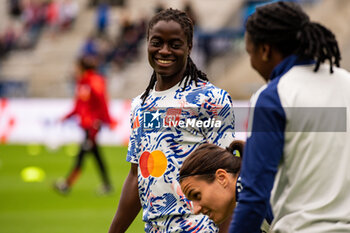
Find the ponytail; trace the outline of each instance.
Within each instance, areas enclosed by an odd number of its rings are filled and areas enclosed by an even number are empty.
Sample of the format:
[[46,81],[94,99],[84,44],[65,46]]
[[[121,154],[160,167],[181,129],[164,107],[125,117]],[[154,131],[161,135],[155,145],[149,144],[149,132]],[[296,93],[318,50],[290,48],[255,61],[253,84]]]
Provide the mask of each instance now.
[[314,71],[316,72],[319,68],[320,64],[325,62],[325,60],[328,60],[330,64],[330,72],[333,73],[333,63],[339,68],[341,57],[340,52],[337,41],[334,34],[329,30],[325,27],[318,23],[312,22],[306,22],[301,28],[297,35],[296,39],[299,41],[299,46],[296,50],[295,53],[301,57],[315,59],[316,65]]
[[[220,147],[216,145],[207,143],[200,146],[194,151],[189,155],[182,165],[180,172],[179,178],[180,182],[187,177],[194,176],[199,176],[203,179],[210,183],[215,180],[215,172],[219,169],[223,169],[230,173],[235,174],[239,173],[241,168],[241,164],[243,152],[244,142],[239,140],[235,140],[225,149]],[[236,155],[240,154],[240,156]]]
[[245,142],[240,140],[234,140],[230,145],[229,147],[226,147],[226,150],[233,154],[235,157],[239,157],[239,158],[243,159],[243,155]]

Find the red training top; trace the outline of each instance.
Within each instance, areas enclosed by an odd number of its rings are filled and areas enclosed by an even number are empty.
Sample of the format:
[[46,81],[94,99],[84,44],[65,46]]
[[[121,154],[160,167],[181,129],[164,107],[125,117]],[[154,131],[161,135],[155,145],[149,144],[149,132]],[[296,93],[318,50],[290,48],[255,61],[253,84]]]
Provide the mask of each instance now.
[[83,73],[82,78],[78,81],[76,89],[75,104],[74,109],[68,114],[63,118],[66,119],[76,114],[79,118],[81,127],[84,129],[98,129],[102,122],[109,124],[113,124],[114,121],[112,120],[108,111],[107,102],[106,92],[106,88],[104,79],[93,70],[88,70]]

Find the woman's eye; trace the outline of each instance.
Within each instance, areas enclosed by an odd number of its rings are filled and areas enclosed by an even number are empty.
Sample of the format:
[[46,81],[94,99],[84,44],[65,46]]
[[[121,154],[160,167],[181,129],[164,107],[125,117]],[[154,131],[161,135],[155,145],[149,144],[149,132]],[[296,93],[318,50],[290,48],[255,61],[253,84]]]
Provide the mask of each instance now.
[[175,49],[179,49],[181,46],[181,44],[172,44],[171,47]]
[[200,200],[201,196],[200,193],[197,193],[193,195],[193,200]]
[[161,45],[160,41],[151,41],[150,43],[152,46],[159,47]]

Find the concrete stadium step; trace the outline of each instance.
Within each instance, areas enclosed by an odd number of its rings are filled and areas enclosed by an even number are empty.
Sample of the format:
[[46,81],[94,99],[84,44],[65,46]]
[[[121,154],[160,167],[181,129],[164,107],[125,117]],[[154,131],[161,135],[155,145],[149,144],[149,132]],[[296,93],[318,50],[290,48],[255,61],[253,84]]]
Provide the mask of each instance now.
[[79,0],[80,8],[80,13],[72,30],[60,33],[54,36],[46,27],[35,48],[31,50],[23,50],[13,51],[7,59],[3,62],[1,72],[3,79],[7,79],[28,82],[28,95],[31,97],[62,97],[67,96],[67,77],[69,77],[72,69],[71,68],[79,49],[85,38],[92,29],[94,25],[91,21],[93,17],[93,11],[86,9],[86,4],[87,0]]

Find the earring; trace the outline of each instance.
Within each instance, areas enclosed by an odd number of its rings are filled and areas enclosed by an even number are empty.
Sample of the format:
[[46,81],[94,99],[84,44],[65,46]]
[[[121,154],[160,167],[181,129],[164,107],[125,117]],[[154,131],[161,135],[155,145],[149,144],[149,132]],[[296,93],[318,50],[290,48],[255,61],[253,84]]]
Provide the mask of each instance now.
[[262,59],[262,61],[267,62],[268,60],[267,56],[263,56]]

